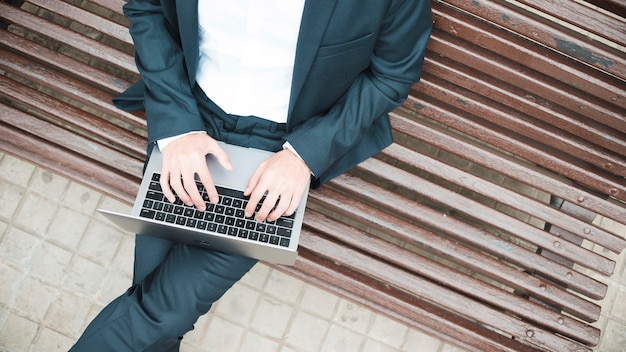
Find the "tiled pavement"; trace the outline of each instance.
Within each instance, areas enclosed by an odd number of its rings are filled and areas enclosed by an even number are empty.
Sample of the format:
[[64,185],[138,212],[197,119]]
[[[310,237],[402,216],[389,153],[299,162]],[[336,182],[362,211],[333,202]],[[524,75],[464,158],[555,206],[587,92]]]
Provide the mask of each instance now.
[[[0,152],[0,351],[66,351],[96,313],[107,303],[125,290],[131,280],[133,236],[119,230],[95,212],[97,208],[128,211],[128,206],[32,164]],[[259,264],[196,324],[196,329],[185,337],[183,351],[303,352],[308,351],[353,352],[401,351],[452,352],[458,349],[280,272]],[[602,301],[603,317],[597,324],[604,329],[602,341],[596,351],[611,352],[626,351],[626,253],[617,258],[618,268],[610,281],[609,295]]]

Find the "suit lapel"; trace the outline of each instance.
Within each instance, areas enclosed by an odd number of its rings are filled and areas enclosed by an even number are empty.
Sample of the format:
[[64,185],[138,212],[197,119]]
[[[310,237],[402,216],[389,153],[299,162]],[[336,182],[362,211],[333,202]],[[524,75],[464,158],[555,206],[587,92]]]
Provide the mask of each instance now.
[[291,117],[296,102],[298,98],[310,69],[328,23],[335,6],[336,0],[313,0],[311,1],[306,1],[303,12],[296,51],[296,52],[289,107],[288,117]]
[[195,76],[198,63],[199,49],[198,26],[198,13],[197,9],[198,5],[198,0],[186,0],[182,1],[176,1],[177,16],[181,40],[181,44],[183,51],[187,68],[189,81],[193,85],[195,82]]

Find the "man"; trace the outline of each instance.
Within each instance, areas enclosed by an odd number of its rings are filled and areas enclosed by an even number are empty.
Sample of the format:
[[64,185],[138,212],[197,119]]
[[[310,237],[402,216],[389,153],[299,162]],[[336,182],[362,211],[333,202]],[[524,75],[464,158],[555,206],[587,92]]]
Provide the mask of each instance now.
[[[250,199],[246,214],[260,221],[271,220],[293,212],[307,186],[317,187],[388,146],[393,141],[387,113],[403,102],[412,83],[418,80],[432,23],[429,0],[244,0],[130,0],[123,8],[129,19],[141,81],[117,98],[116,105],[127,110],[145,109],[148,125],[148,141],[162,149],[164,161],[161,183],[170,202],[176,198],[201,210],[207,206],[195,186],[194,177],[198,177],[206,188],[211,202],[216,202],[218,198],[205,162],[205,155],[213,154],[225,168],[231,168],[228,157],[215,140],[276,151],[275,155],[262,164],[252,177],[246,192]],[[255,264],[256,260],[139,235],[136,239],[133,287],[110,304],[94,319],[72,351],[178,351],[180,336],[192,329],[196,320]],[[258,212],[254,212],[257,203],[265,194],[266,200]]]

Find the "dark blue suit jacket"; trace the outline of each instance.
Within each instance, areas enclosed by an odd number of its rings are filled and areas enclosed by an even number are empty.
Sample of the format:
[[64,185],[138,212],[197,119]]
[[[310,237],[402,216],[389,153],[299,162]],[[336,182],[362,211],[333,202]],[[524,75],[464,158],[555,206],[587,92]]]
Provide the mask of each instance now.
[[[387,113],[404,101],[411,85],[419,79],[426,45],[431,32],[432,22],[429,0],[308,0],[305,5],[297,47],[288,119],[288,131],[284,137],[302,157],[317,178],[313,185],[322,183],[344,172],[393,143]],[[146,110],[149,142],[194,130],[204,130],[204,124],[192,94],[198,62],[198,35],[197,0],[130,0],[125,6],[125,13],[131,19],[130,32],[135,42],[136,60],[142,80],[114,100],[120,108],[131,110]]]

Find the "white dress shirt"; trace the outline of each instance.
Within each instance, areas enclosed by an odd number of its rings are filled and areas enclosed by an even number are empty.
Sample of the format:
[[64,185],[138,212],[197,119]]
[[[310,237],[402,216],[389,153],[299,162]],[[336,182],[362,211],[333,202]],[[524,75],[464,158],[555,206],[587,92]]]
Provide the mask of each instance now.
[[[199,30],[199,64],[195,79],[208,97],[227,113],[242,116],[255,116],[279,123],[285,123],[287,118],[297,41],[305,0],[198,0]],[[168,143],[180,136],[159,140],[159,146],[162,150]]]

